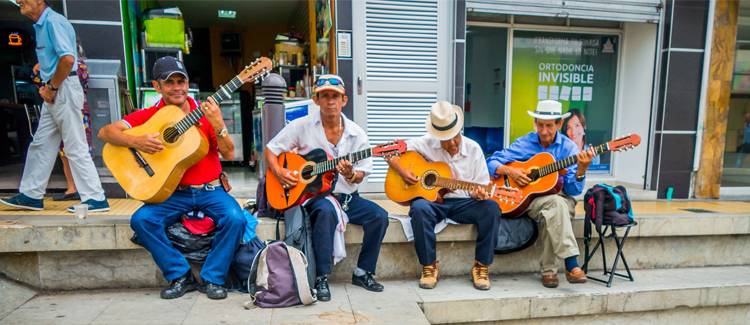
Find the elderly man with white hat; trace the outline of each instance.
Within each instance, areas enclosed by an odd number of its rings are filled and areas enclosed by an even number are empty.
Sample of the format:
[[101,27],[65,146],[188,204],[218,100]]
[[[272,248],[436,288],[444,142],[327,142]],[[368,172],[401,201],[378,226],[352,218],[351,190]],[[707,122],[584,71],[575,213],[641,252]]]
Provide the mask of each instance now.
[[506,165],[515,161],[524,161],[541,152],[547,152],[553,155],[556,161],[576,155],[578,163],[567,168],[567,172],[563,177],[563,187],[562,192],[534,198],[526,212],[528,216],[537,221],[542,228],[539,236],[543,246],[541,261],[542,283],[545,287],[553,288],[558,286],[558,263],[561,258],[565,261],[566,277],[569,283],[586,283],[586,275],[577,263],[579,251],[570,220],[574,216],[576,200],[571,196],[579,195],[584,188],[586,171],[594,155],[592,151],[580,151],[574,142],[558,132],[562,126],[562,122],[570,113],[562,114],[562,103],[552,100],[539,101],[535,111],[527,113],[534,118],[535,132],[531,132],[515,140],[511,146],[495,153],[487,159],[488,169],[495,175],[507,175],[523,187],[529,183],[528,171]]
[[[446,218],[462,224],[475,224],[478,232],[476,243],[475,259],[471,272],[472,280],[475,288],[481,290],[490,290],[489,267],[493,261],[496,240],[500,215],[500,209],[497,203],[489,199],[488,194],[480,187],[471,192],[457,191],[445,194],[443,202],[433,202],[419,198],[411,202],[409,214],[414,234],[414,242],[419,261],[422,266],[422,273],[419,284],[420,288],[431,289],[437,285],[439,269],[436,253],[435,225]],[[482,148],[474,141],[459,133],[463,127],[463,113],[461,108],[444,101],[440,101],[432,105],[431,110],[426,122],[427,133],[424,137],[406,140],[408,150],[416,151],[430,161],[439,161],[447,163],[450,167],[453,178],[480,184],[488,184],[490,179]],[[398,158],[394,157],[388,161],[389,165],[400,174],[408,184],[414,184],[418,181],[412,172],[399,165]]]

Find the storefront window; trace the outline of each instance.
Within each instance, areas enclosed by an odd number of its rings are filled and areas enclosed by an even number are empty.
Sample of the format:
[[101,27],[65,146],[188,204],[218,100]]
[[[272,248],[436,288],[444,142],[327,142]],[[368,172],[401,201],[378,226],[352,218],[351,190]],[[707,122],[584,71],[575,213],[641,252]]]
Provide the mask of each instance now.
[[[726,140],[721,187],[750,187],[750,149],[750,26],[739,24],[737,32],[737,37],[734,68],[729,113],[727,124]],[[740,4],[740,19],[750,18],[750,4],[743,0]]]
[[[533,130],[533,121],[526,112],[534,110],[538,101],[549,99],[560,101],[565,112],[569,111],[573,114],[563,122],[563,133],[583,148],[590,144],[597,145],[607,141],[612,137],[619,41],[618,35],[605,35],[562,33],[531,31],[514,31],[513,37],[510,142]],[[609,172],[610,168],[610,154],[604,154],[593,162],[589,169],[594,171]]]

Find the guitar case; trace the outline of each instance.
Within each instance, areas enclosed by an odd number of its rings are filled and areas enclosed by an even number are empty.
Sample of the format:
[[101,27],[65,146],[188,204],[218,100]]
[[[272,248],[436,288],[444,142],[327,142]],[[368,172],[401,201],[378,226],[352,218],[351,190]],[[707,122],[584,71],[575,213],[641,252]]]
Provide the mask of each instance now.
[[507,217],[501,216],[498,226],[498,231],[496,245],[494,252],[496,254],[507,254],[523,250],[534,244],[538,236],[538,224],[525,214],[519,217]]

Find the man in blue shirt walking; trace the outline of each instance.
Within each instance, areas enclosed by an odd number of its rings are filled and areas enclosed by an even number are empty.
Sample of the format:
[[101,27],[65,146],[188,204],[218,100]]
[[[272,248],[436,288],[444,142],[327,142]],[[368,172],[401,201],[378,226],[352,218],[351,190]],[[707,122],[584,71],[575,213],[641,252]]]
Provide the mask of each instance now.
[[[43,210],[43,196],[58,153],[61,139],[64,144],[66,156],[69,160],[73,178],[80,195],[83,204],[88,205],[88,210],[93,212],[108,211],[110,208],[103,191],[98,174],[89,152],[82,120],[83,90],[77,75],[77,53],[75,31],[66,18],[49,8],[44,0],[16,0],[22,14],[35,22],[36,50],[41,78],[46,84],[38,91],[44,101],[38,127],[28,151],[18,195],[8,198],[0,199],[0,203],[17,208],[32,210]],[[73,206],[67,210],[73,212]]]
[[541,152],[547,152],[553,155],[556,160],[561,160],[576,154],[578,163],[567,168],[567,173],[563,177],[563,188],[561,193],[537,197],[531,202],[526,213],[541,225],[540,237],[543,247],[541,262],[542,282],[545,287],[554,288],[560,283],[557,276],[559,259],[565,259],[566,279],[571,283],[586,283],[586,274],[577,264],[578,246],[572,228],[571,219],[574,215],[576,201],[572,196],[581,194],[585,184],[585,173],[595,154],[591,151],[580,151],[574,142],[558,132],[562,126],[562,122],[570,113],[562,114],[562,104],[552,100],[545,100],[538,103],[536,111],[527,113],[533,117],[536,131],[519,138],[507,148],[496,152],[487,159],[488,169],[493,176],[506,175],[523,187],[531,181],[526,171],[505,165],[515,161],[524,161]]

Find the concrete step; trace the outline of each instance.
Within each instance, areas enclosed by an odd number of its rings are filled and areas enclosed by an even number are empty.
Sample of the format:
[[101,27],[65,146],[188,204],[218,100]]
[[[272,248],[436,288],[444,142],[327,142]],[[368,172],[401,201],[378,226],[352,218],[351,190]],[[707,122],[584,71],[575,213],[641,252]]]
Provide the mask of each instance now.
[[[0,216],[0,273],[38,288],[55,290],[62,289],[143,287],[158,286],[164,281],[147,251],[129,241],[132,231],[129,226],[129,215],[91,215],[87,224],[79,225],[68,215]],[[640,224],[632,230],[624,250],[629,265],[634,269],[671,268],[750,264],[750,203],[736,202],[730,205],[707,202],[673,202],[639,202],[637,218]],[[407,241],[399,221],[392,220],[385,237],[378,265],[377,273],[380,279],[414,279],[420,270],[412,242]],[[442,272],[446,276],[467,274],[473,260],[475,229],[472,225],[451,225],[438,235],[438,257],[443,267]],[[538,244],[520,252],[497,256],[491,270],[492,274],[502,274],[538,271],[541,249]],[[347,258],[334,268],[333,281],[348,281],[358,255],[362,238],[361,226],[349,225],[346,232]],[[260,238],[271,239],[275,237],[275,220],[261,220],[258,230]],[[574,219],[574,228],[580,240],[583,227],[582,215]],[[399,206],[388,206],[388,202],[380,202],[393,214],[403,214],[407,210]],[[615,246],[610,243],[607,247],[608,259],[611,263]],[[600,258],[595,258],[591,265],[592,270],[601,268]],[[702,209],[705,213],[690,212],[683,209]]]
[[416,280],[383,281],[386,290],[381,293],[369,292],[349,284],[332,283],[332,301],[318,302],[311,306],[276,309],[243,309],[242,304],[249,299],[249,295],[231,292],[226,300],[212,301],[196,291],[178,299],[164,300],[158,298],[159,289],[87,291],[42,294],[27,302],[4,318],[0,315],[0,325],[23,324],[237,324],[439,324],[451,323],[476,324],[535,324],[542,323],[575,325],[584,323],[629,324],[746,324],[750,316],[750,266],[657,270],[640,270],[635,273],[635,282],[617,281],[611,289],[596,283],[570,285],[563,281],[558,289],[543,288],[535,274],[517,274],[492,277],[492,290],[480,291],[474,289],[466,277],[442,278],[434,290],[418,289]]
[[653,270],[640,270],[634,273],[635,282],[619,280],[611,288],[595,283],[569,285],[562,276],[560,288],[550,289],[542,287],[538,276],[526,274],[507,276],[496,276],[492,278],[492,290],[480,291],[473,289],[467,278],[454,278],[442,280],[434,290],[417,290],[422,309],[431,324],[465,323],[522,324],[548,323],[561,324],[601,323],[612,324],[641,324],[650,323],[673,324],[746,324],[750,318],[750,279],[746,276],[750,271],[750,266],[735,266]]

